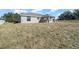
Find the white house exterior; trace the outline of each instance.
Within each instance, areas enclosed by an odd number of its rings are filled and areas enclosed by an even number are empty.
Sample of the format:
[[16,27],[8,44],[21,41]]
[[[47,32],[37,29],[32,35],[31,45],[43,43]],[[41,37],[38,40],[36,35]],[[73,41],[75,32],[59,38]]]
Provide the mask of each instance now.
[[[39,23],[40,20],[42,16],[45,16],[41,14],[31,13],[22,13],[20,14],[21,16],[21,23]],[[54,17],[53,19],[52,17],[49,21],[50,23],[53,22]]]
[[1,18],[0,19],[0,25],[5,23],[5,20]]

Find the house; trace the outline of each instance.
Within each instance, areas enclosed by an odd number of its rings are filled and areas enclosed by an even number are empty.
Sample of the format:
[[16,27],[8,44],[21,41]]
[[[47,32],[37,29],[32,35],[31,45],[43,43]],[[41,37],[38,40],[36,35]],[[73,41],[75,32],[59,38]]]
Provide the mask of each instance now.
[[21,18],[21,23],[40,23],[44,22],[42,23],[48,22],[49,23],[54,22],[52,21],[56,18],[55,17],[51,15],[51,16],[47,14],[46,15],[34,13],[22,13],[20,14]]
[[4,18],[0,18],[0,25],[5,23],[5,22]]

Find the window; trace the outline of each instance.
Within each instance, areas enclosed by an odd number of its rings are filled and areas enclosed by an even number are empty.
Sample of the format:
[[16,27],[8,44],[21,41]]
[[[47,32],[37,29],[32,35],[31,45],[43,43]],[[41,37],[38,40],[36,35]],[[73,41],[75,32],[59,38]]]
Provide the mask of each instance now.
[[27,16],[27,21],[31,21],[31,16]]
[[38,20],[41,18],[37,17]]

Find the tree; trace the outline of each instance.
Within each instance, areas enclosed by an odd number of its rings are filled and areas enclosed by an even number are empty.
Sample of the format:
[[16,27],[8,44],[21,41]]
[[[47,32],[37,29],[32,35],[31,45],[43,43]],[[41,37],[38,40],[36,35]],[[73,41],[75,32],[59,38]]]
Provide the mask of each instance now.
[[62,14],[58,16],[59,21],[60,20],[64,20],[64,15]]
[[3,18],[4,18],[6,22],[19,23],[20,22],[20,18],[21,18],[19,14],[15,13],[17,14],[15,14],[11,12],[10,12],[6,14],[4,14]]
[[13,14],[11,13],[6,13],[8,14],[4,14],[3,18],[5,18],[5,21],[8,22],[13,22]]
[[58,19],[61,20],[70,20],[75,19],[75,18],[72,12],[68,11],[65,11],[65,12],[60,15],[59,15]]
[[21,16],[20,15],[16,13],[15,15],[14,13],[14,22],[16,23],[20,23],[21,21]]
[[75,19],[79,20],[79,9],[75,9],[73,13],[73,14],[75,17]]

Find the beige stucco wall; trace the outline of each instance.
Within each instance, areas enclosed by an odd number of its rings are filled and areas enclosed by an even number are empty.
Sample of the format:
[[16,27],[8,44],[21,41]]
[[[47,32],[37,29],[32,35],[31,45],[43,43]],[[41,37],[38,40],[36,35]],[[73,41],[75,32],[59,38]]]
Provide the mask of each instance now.
[[0,25],[5,23],[5,20],[0,20]]
[[31,21],[27,21],[27,17],[21,17],[21,23],[39,23],[39,19],[36,18],[38,17],[31,17]]
[[[21,19],[21,23],[39,23],[39,21],[41,17],[39,19],[36,17],[31,17],[31,21],[27,21],[27,17],[23,17],[22,15]],[[49,23],[52,23],[54,18],[51,18],[49,21]]]

